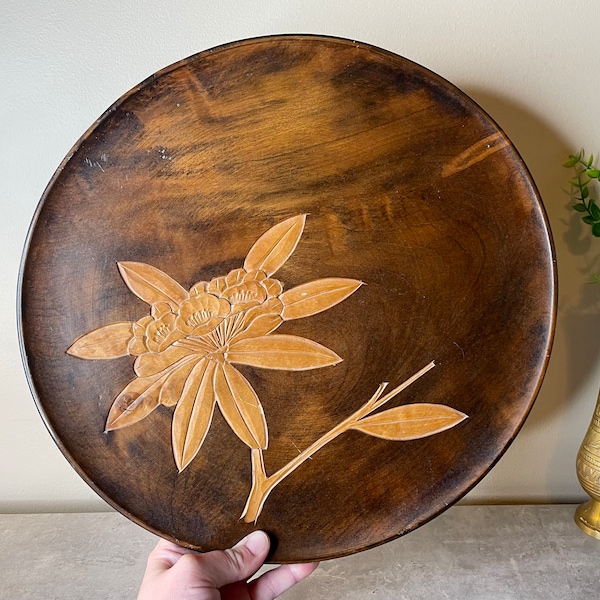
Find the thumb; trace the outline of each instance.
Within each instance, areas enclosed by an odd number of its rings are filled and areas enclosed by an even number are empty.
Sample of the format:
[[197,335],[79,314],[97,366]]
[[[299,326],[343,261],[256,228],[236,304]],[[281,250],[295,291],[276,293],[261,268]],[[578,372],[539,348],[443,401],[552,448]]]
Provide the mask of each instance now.
[[230,549],[223,551],[215,551],[197,556],[202,567],[202,578],[207,587],[219,588],[232,583],[246,580],[258,570],[266,558],[270,544],[268,536],[262,531],[255,531],[244,538]]

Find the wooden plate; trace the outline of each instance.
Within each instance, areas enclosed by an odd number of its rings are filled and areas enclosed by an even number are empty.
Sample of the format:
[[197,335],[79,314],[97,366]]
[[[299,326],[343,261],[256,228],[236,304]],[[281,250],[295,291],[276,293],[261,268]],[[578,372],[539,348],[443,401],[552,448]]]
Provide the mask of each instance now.
[[57,444],[84,479],[120,512],[157,534],[201,550],[227,547],[256,527],[273,537],[275,563],[338,557],[377,545],[418,527],[455,502],[485,475],[515,436],[533,403],[548,361],[555,319],[555,276],[552,244],[544,211],[527,169],[504,133],[466,95],[430,71],[384,50],[346,40],[307,36],[283,36],[242,41],[200,53],[154,75],[120,99],[85,134],[59,168],[43,196],[29,234],[20,279],[20,326],[24,360],[37,405]]

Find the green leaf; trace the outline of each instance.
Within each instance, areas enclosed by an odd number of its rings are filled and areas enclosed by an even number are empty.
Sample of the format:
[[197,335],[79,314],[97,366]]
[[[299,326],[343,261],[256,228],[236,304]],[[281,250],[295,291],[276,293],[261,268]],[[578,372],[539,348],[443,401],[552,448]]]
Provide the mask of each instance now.
[[581,181],[572,179],[573,180],[569,180],[569,184],[574,187],[580,189],[584,185]]
[[595,222],[592,226],[592,234],[596,237],[600,237],[600,222]]
[[578,204],[573,205],[573,209],[578,212],[587,212],[587,208],[585,204],[581,203],[576,203]]
[[589,169],[593,163],[594,157],[593,153],[589,158],[586,164],[586,165]]
[[594,219],[590,216],[586,216],[582,218],[582,220],[583,222],[589,225],[593,225],[594,221]]
[[594,220],[594,222],[600,222],[600,208],[595,204],[590,202],[589,207],[590,214]]
[[569,155],[569,160],[568,160],[564,163],[563,164],[564,167],[571,168],[575,166],[578,162],[580,157],[572,155]]
[[581,187],[581,196],[582,200],[587,198],[589,195],[589,189],[587,185],[587,184]]

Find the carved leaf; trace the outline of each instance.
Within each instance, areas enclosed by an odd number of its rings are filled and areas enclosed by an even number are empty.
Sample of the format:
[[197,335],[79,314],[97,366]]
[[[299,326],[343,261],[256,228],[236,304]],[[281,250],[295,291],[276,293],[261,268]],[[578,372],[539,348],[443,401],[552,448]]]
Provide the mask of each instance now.
[[284,305],[282,316],[284,320],[296,319],[310,316],[328,309],[344,300],[359,288],[364,283],[355,279],[337,278],[325,278],[297,286],[283,293],[279,298]]
[[284,264],[294,251],[303,232],[306,216],[302,214],[288,219],[274,226],[266,232],[254,243],[245,260],[244,267],[245,271],[261,270],[270,275],[274,273]]
[[316,342],[299,336],[270,334],[266,336],[241,340],[232,344],[226,358],[230,362],[264,368],[299,371],[330,366],[338,363],[342,360],[336,353]]
[[362,419],[355,423],[351,428],[373,436],[389,440],[405,441],[423,438],[439,433],[453,427],[468,417],[465,414],[450,407],[438,404],[419,403],[396,407]]
[[[186,356],[194,353],[191,350],[177,346],[172,346],[162,352],[158,353],[146,353],[137,357],[134,364],[134,370],[137,375],[141,377],[147,377],[159,373]],[[200,354],[197,358],[201,358]]]
[[161,270],[145,263],[133,262],[118,262],[118,267],[121,275],[126,284],[133,293],[148,304],[152,304],[160,302],[167,302],[174,311],[188,297],[188,293],[182,286]]
[[128,344],[133,336],[133,322],[117,322],[97,328],[77,338],[67,351],[67,353],[78,358],[91,360],[102,359],[110,359],[127,355],[128,353]]
[[250,384],[240,372],[229,364],[225,363],[217,368],[215,376],[215,395],[222,414],[236,435],[248,446],[255,449],[266,449],[268,444],[267,425],[262,406],[258,397]]
[[235,334],[234,339],[239,340],[249,338],[253,338],[267,335],[279,327],[283,322],[282,318],[279,315],[269,314],[260,315],[260,314],[243,325],[241,331]]
[[183,393],[184,386],[192,370],[202,357],[193,357],[182,360],[180,365],[171,370],[160,391],[159,399],[159,403],[165,406],[174,406],[180,399]]
[[125,427],[134,424],[148,415],[159,405],[158,401],[160,390],[165,378],[157,376],[143,378],[136,378],[129,383],[121,392],[114,401],[108,415],[105,430],[107,432]]
[[204,441],[212,419],[215,404],[214,383],[215,362],[203,359],[192,370],[184,385],[182,395],[174,412],[172,428],[172,442],[175,461],[179,472],[183,471],[198,453]]

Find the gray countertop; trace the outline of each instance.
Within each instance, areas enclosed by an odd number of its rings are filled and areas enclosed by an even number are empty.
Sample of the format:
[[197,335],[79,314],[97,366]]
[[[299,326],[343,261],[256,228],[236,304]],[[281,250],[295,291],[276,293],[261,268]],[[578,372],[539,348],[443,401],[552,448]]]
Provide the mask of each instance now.
[[[579,600],[600,598],[600,541],[585,535],[573,522],[574,505],[543,505],[539,506],[455,506],[431,522],[404,537],[374,549],[345,558],[324,562],[312,576],[282,596],[285,600],[316,599],[431,600],[444,599],[527,600],[534,599]],[[0,515],[0,600],[78,600],[136,599],[147,556],[158,538],[116,513],[81,513],[77,514],[54,514]]]

